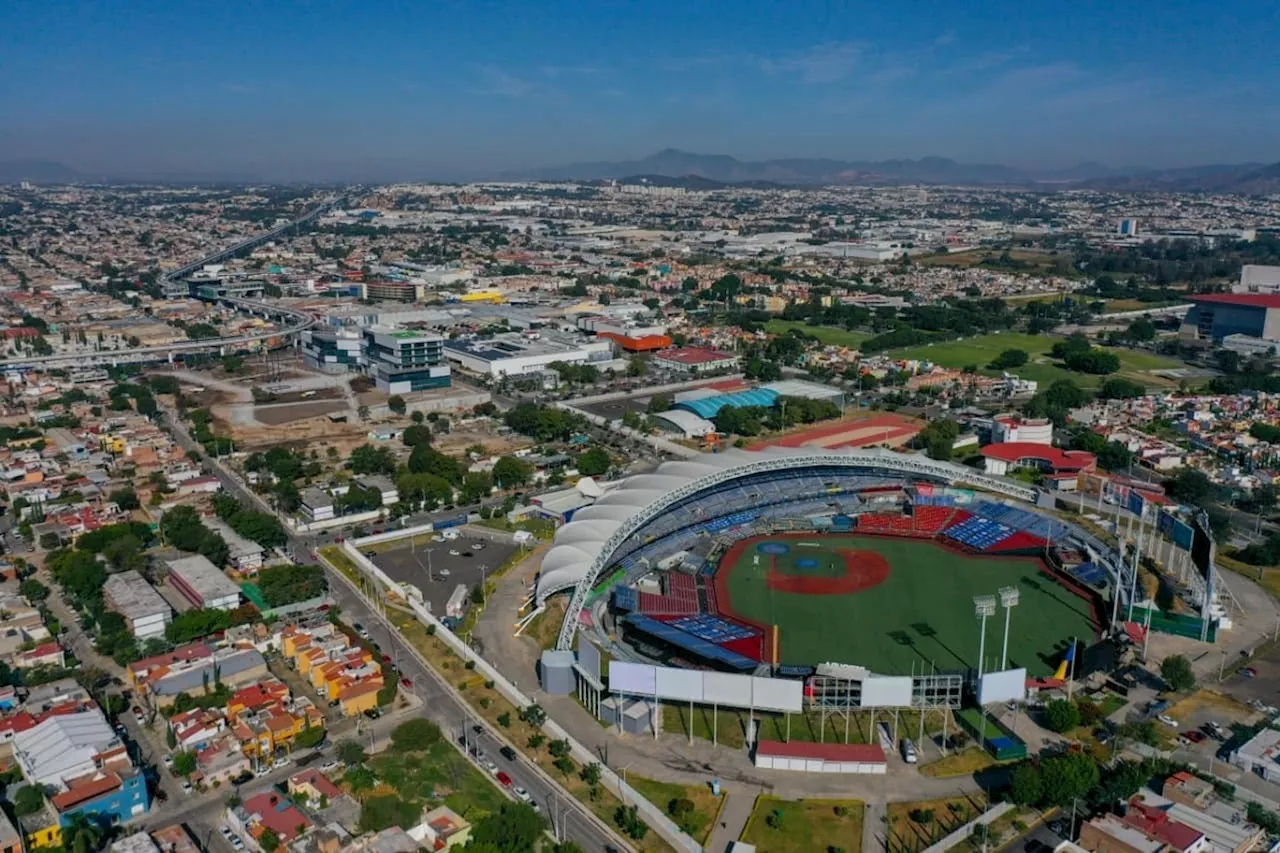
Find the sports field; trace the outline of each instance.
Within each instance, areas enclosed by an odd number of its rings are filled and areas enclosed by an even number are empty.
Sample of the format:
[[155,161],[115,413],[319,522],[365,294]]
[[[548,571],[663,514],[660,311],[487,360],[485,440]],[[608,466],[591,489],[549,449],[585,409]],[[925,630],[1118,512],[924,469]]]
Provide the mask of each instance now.
[[[929,541],[849,535],[788,534],[752,538],[735,544],[722,560],[715,581],[721,612],[763,626],[778,626],[781,663],[804,665],[833,662],[861,665],[881,674],[907,674],[934,666],[941,671],[976,666],[980,631],[972,596],[997,593],[1000,587],[1016,586],[1021,592],[1020,604],[1010,614],[1009,666],[1025,666],[1031,676],[1051,675],[1073,635],[1090,641],[1097,634],[1089,601],[1056,582],[1035,558],[970,556]],[[998,668],[1004,628],[1004,611],[987,620],[986,669]]]

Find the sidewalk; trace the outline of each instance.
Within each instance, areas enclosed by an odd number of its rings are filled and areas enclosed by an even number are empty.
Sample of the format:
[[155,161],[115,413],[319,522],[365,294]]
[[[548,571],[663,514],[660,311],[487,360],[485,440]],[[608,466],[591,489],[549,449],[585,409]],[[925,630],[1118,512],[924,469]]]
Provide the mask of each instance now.
[[737,841],[742,835],[755,806],[756,798],[762,792],[739,786],[731,791],[722,788],[725,798],[717,823],[704,849],[709,853],[724,853],[732,842]]

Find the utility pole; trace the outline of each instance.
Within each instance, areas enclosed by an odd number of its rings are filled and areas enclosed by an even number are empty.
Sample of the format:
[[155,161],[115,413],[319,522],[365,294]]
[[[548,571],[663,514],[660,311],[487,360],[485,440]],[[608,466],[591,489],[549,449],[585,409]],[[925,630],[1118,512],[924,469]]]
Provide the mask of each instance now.
[[1010,615],[1013,608],[1018,605],[1020,598],[1020,591],[1017,586],[1002,587],[999,591],[1000,600],[1006,615],[1002,650],[1001,667],[1002,671],[1007,668],[1007,658],[1010,624]]
[[982,677],[984,666],[985,644],[985,627],[987,618],[995,613],[996,605],[995,595],[981,595],[972,597],[975,609],[975,615],[980,619],[980,638],[979,655],[977,671],[978,679]]

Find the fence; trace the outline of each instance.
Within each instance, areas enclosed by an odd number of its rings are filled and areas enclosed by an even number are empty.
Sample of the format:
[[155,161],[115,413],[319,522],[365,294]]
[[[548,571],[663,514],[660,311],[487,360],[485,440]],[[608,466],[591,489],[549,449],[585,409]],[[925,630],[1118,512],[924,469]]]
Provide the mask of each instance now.
[[[701,853],[702,847],[672,822],[664,812],[629,786],[610,767],[602,766],[602,783],[624,802],[635,805],[643,820],[678,850]],[[435,635],[466,661],[474,661],[476,670],[494,683],[496,689],[516,708],[524,708],[534,703],[485,659],[477,655],[459,638],[419,603],[410,599],[406,602],[423,625],[434,626]],[[542,729],[552,739],[565,739],[570,745],[572,758],[584,765],[599,761],[596,756],[553,720],[548,719]],[[363,571],[389,589],[398,589],[398,585],[349,541],[342,544],[344,552]],[[373,537],[360,540],[361,544],[368,544]],[[396,531],[396,535],[405,535],[407,531]]]
[[1012,803],[1004,802],[991,807],[981,815],[958,828],[936,843],[925,849],[922,853],[943,853],[971,837],[975,826],[989,824],[996,820],[1014,807]]

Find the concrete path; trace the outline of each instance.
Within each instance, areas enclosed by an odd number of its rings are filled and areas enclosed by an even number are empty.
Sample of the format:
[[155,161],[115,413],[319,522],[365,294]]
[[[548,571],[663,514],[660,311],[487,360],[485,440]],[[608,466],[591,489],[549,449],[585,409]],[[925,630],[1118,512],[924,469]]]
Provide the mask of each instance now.
[[709,853],[723,853],[728,850],[731,843],[741,838],[754,807],[759,791],[751,788],[739,786],[731,790],[722,788],[726,798],[721,810],[717,824],[704,848]]

